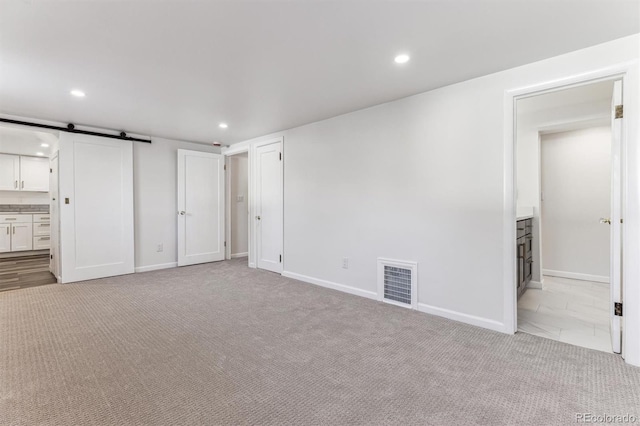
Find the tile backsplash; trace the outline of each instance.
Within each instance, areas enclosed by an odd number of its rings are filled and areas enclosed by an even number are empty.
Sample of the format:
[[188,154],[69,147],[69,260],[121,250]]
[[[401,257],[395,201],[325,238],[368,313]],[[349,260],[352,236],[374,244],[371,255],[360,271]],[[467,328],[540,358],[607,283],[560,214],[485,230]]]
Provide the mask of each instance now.
[[10,213],[49,213],[49,204],[0,204],[0,214],[5,212]]

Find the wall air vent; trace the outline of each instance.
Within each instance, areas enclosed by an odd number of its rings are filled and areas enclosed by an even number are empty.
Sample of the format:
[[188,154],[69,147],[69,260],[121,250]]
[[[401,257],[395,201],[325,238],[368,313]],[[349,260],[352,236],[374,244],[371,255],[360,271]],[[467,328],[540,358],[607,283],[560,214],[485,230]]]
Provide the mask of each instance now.
[[413,309],[417,309],[417,263],[415,262],[378,258],[378,299],[385,302]]

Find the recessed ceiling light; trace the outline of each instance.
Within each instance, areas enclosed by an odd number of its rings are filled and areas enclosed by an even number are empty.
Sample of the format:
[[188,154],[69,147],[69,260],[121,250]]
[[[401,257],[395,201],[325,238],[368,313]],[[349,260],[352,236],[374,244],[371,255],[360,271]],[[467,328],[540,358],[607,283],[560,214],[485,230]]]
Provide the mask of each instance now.
[[37,152],[36,155],[40,156],[44,156],[44,153],[40,152]]
[[220,122],[219,127],[224,129],[228,128],[228,125],[225,123],[221,123]]
[[85,97],[86,95],[83,91],[75,89],[70,91],[71,95],[75,96],[76,97]]
[[401,54],[397,56],[396,56],[394,60],[396,63],[401,64],[407,63],[410,59],[409,55],[405,54]]
[[46,147],[44,148],[49,147],[49,144],[45,143],[44,143],[43,144],[42,142],[41,147]]

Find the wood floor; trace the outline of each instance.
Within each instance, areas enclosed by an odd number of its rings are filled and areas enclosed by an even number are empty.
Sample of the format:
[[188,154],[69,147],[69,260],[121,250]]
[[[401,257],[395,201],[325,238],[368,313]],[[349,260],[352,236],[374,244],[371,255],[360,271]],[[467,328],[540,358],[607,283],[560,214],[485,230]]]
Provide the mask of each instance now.
[[56,283],[56,279],[49,271],[49,254],[43,254],[45,255],[27,256],[8,258],[0,258],[0,292],[4,291]]

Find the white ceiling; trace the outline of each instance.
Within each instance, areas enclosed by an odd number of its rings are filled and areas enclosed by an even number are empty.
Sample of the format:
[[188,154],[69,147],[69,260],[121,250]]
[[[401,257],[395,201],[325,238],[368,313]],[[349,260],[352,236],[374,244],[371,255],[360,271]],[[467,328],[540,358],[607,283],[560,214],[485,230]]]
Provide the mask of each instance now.
[[[205,143],[217,140],[227,144],[348,112],[640,32],[640,1],[610,0],[491,0],[387,1],[221,1],[199,2],[157,1],[103,1],[99,2],[19,1],[0,0],[0,113],[82,124]],[[395,54],[409,52],[412,61],[402,67],[393,63]],[[75,87],[86,91],[86,99],[72,98],[68,92]],[[219,121],[230,124],[227,130],[218,129]]]
[[[24,129],[5,126],[0,126],[0,152],[3,153],[36,156],[39,152],[48,157],[52,153],[57,141],[57,137],[50,133],[46,132],[41,132]],[[48,147],[43,147],[42,144],[48,145]]]

